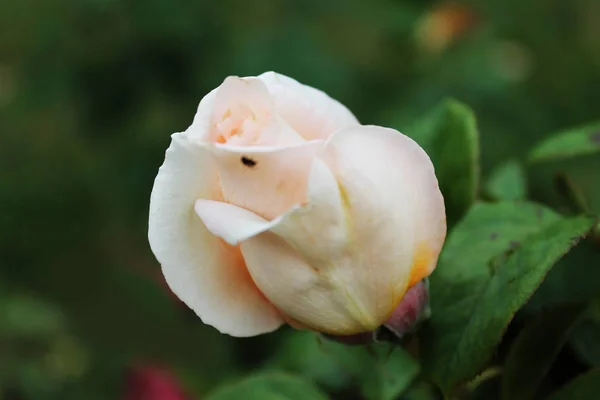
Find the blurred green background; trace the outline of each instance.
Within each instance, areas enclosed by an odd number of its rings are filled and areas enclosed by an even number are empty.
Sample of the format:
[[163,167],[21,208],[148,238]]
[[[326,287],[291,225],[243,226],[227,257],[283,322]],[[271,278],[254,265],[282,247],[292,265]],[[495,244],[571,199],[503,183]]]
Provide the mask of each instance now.
[[[476,113],[481,134],[482,172],[485,178],[509,159],[526,165],[529,197],[566,210],[553,183],[556,172],[566,173],[583,192],[591,209],[600,211],[600,161],[597,155],[534,166],[526,164],[526,156],[533,144],[553,132],[600,120],[600,4],[597,0],[488,0],[452,2],[413,0],[256,0],[252,1],[132,0],[5,0],[0,3],[0,377],[0,399],[122,399],[137,365],[155,365],[171,371],[191,398],[201,398],[217,385],[274,363],[297,362],[307,349],[289,341],[289,331],[251,339],[232,339],[206,326],[168,292],[147,242],[148,201],[153,182],[173,132],[184,131],[191,122],[200,99],[229,75],[247,76],[273,70],[320,89],[346,104],[364,124],[389,125],[405,132],[419,116],[449,96],[470,105]],[[332,388],[340,378],[324,362],[312,363],[306,359],[308,374],[325,375]],[[543,301],[544,286],[537,299]]]

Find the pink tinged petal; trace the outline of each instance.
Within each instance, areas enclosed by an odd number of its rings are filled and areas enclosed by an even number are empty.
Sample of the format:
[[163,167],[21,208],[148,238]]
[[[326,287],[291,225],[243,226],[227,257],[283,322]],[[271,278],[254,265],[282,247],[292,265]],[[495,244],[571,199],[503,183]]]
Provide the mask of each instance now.
[[217,168],[212,158],[205,148],[192,144],[184,133],[177,133],[172,136],[172,142],[166,154],[166,159],[157,176],[151,196],[149,223],[149,242],[154,253],[160,263],[167,282],[174,293],[193,310],[205,323],[213,326],[222,332],[235,336],[251,336],[272,331],[278,328],[283,322],[279,313],[263,296],[253,282],[246,268],[238,248],[230,246],[209,232],[193,210],[196,199],[219,199]]
[[[305,142],[305,139],[300,136],[297,132],[293,130],[283,118],[276,114],[272,114],[264,126],[257,126],[258,131],[251,143],[247,142],[247,137],[240,135],[233,136],[228,139],[226,143],[227,145],[238,146],[268,146],[272,147],[279,146],[286,146],[299,145]],[[246,121],[247,124],[252,122]]]
[[287,315],[314,330],[331,334],[347,335],[375,330],[385,319],[385,315],[380,316],[370,308],[368,300],[362,297],[361,286],[366,282],[357,280],[354,271],[356,261],[353,254],[347,216],[344,209],[343,197],[331,172],[321,160],[316,160],[311,171],[309,187],[309,203],[304,207],[296,208],[273,223],[269,231],[242,242],[241,249],[252,277],[263,293]]
[[286,214],[273,221],[272,225],[269,229],[283,238],[294,248],[298,251],[313,265],[329,264],[333,260],[344,256],[348,242],[348,224],[339,187],[337,182],[331,171],[324,162],[317,158],[313,162],[309,177],[307,192],[307,205],[299,205],[292,209]]
[[367,309],[356,294],[356,286],[362,283],[352,281],[342,274],[352,260],[342,259],[326,264],[308,263],[303,254],[293,248],[291,244],[276,234],[269,231],[242,242],[241,249],[249,270],[258,287],[277,307],[289,317],[314,330],[336,335],[348,335],[375,330],[382,322]]
[[358,286],[356,297],[361,299],[366,308],[383,322],[390,315],[408,288],[420,280],[415,276],[424,277],[433,271],[445,237],[446,228],[443,198],[439,190],[432,163],[426,153],[411,139],[394,130],[375,126],[364,126],[337,132],[328,142],[323,158],[335,174],[340,186],[351,226],[352,235],[350,249],[351,262],[346,275],[352,275],[354,280],[364,284]]
[[309,204],[303,207],[295,207],[287,213],[272,221],[262,220],[251,212],[220,202],[197,201],[196,211],[208,228],[216,235],[232,243],[241,242],[241,250],[254,281],[267,298],[291,319],[314,330],[336,334],[349,334],[373,330],[383,322],[372,317],[355,296],[353,287],[358,284],[342,274],[351,260],[346,257],[347,237],[345,216],[337,183],[328,168],[317,159],[311,169],[309,189]]
[[265,84],[260,79],[253,77],[247,77],[243,78],[235,76],[228,76],[220,86],[217,91],[214,111],[214,115],[221,116],[229,110],[234,112],[234,108],[241,108],[250,113],[254,113],[257,118],[262,117],[272,104],[272,99]]
[[[322,161],[315,159],[311,169],[308,192],[308,204],[304,206],[297,204],[284,214],[270,221],[263,218],[252,212],[228,203],[218,201],[202,199],[197,200],[195,204],[195,211],[210,232],[234,246],[244,241],[269,230],[283,237],[295,248],[308,257],[318,262],[328,262],[333,254],[340,254],[347,242],[347,232],[338,189],[335,179],[327,167]],[[321,237],[327,237],[327,241],[315,241]]]
[[320,90],[304,85],[289,77],[271,72],[262,73],[258,78],[265,82],[272,97],[275,111],[285,119],[294,130],[307,140],[326,139],[335,131],[354,126],[359,124],[355,116],[343,105]]
[[262,128],[271,117],[272,100],[266,87],[263,82],[255,78],[241,78],[230,75],[217,90],[215,98],[210,138],[212,142],[225,143],[233,139],[237,139],[239,145],[248,145],[254,143],[258,138]]
[[236,77],[228,77],[219,88],[209,94],[209,98],[199,108],[198,114],[195,120],[195,124],[201,126],[203,132],[208,132],[204,136],[196,135],[204,141],[239,146],[271,145],[269,146],[297,144],[305,140],[291,128],[288,123],[274,112],[272,98],[266,86],[260,79],[253,77],[242,78]]
[[208,147],[213,156],[218,168],[224,201],[249,210],[269,220],[281,214],[296,204],[305,203],[308,177],[312,161],[317,153],[323,148],[324,143],[319,141],[305,142],[295,146],[281,147],[239,147],[223,145],[213,145]]
[[[234,242],[241,241],[241,250],[252,278],[266,297],[289,317],[315,330],[335,335],[349,335],[375,330],[388,319],[411,284],[415,269],[422,264],[424,249],[428,249],[429,261],[437,259],[445,231],[444,206],[431,163],[426,154],[410,139],[393,130],[379,127],[360,127],[342,131],[333,136],[322,155],[329,168],[317,159],[312,165],[308,187],[308,202],[269,222],[243,216],[246,220],[225,217],[235,213],[221,213],[222,225],[206,222],[215,234]],[[239,228],[247,223],[251,228]]]

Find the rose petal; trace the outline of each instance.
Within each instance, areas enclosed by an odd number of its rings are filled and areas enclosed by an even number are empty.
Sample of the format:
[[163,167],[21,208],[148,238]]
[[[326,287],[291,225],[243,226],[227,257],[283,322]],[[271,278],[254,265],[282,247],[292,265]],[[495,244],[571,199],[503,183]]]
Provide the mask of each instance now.
[[364,298],[370,299],[373,308],[380,310],[397,305],[407,289],[431,273],[435,267],[446,233],[445,207],[432,164],[426,153],[411,139],[394,130],[375,126],[364,126],[337,132],[328,142],[323,158],[333,171],[348,202],[349,218],[354,226],[354,241],[365,264],[357,267],[357,279],[368,279],[372,285],[364,285]]
[[208,230],[214,235],[221,238],[229,244],[234,246],[247,239],[263,232],[272,227],[273,223],[268,221],[252,212],[228,203],[211,200],[200,199],[195,202],[195,209],[196,213],[205,225]]
[[218,168],[224,201],[249,210],[269,220],[282,214],[296,204],[306,202],[306,194],[308,177],[313,158],[324,145],[323,141],[311,141],[294,146],[280,147],[264,147],[260,146],[246,147],[241,147],[222,145],[211,145],[207,147],[215,159]]
[[[345,218],[342,208],[340,194],[336,181],[326,165],[320,159],[315,159],[311,169],[308,188],[308,204],[304,206],[297,204],[287,212],[274,219],[269,221],[252,212],[228,203],[212,200],[200,199],[195,202],[195,211],[210,232],[232,245],[237,245],[241,242],[266,231],[270,230],[283,237],[295,248],[317,262],[329,262],[333,255],[343,251],[347,241],[347,235]],[[321,237],[327,237],[326,241],[315,241]]]
[[374,330],[383,322],[360,302],[355,295],[356,286],[362,284],[340,274],[340,263],[349,263],[351,260],[340,260],[332,261],[332,265],[319,265],[309,264],[300,253],[281,237],[271,232],[266,232],[242,242],[241,250],[249,270],[257,285],[269,299],[288,316],[317,331],[335,335],[349,335]]
[[326,139],[335,131],[354,126],[359,124],[355,116],[343,105],[320,90],[300,83],[295,80],[284,75],[272,72],[266,72],[257,77],[267,84],[266,85],[273,98],[275,111],[285,119],[295,131],[307,140]]
[[[345,335],[373,330],[386,321],[410,285],[413,265],[422,263],[418,260],[420,247],[429,249],[430,261],[436,259],[441,246],[440,232],[445,230],[443,202],[429,158],[412,140],[394,130],[378,127],[359,127],[338,131],[329,141],[322,156],[337,179],[330,178],[331,196],[324,196],[318,201],[311,198],[305,208],[282,218],[270,231],[251,238],[240,245],[251,275],[263,293],[287,315],[315,329],[332,334]],[[315,179],[323,188],[326,179]],[[328,226],[334,227],[331,232],[323,228]]]
[[190,137],[200,142],[225,143],[234,146],[282,146],[298,144],[305,141],[273,108],[273,99],[264,82],[255,77],[241,77],[230,76],[216,89],[203,98],[200,104],[192,126],[188,129]]
[[254,117],[258,119],[267,117],[266,113],[271,109],[272,99],[266,86],[260,79],[253,77],[242,78],[235,76],[228,76],[219,87],[216,93],[214,108],[214,116],[221,116],[226,114],[228,110],[235,111],[231,109],[240,108],[249,113],[254,114]]
[[380,324],[361,308],[361,304],[354,304],[352,294],[357,283],[347,279],[352,277],[337,276],[343,268],[340,264],[349,262],[344,256],[347,242],[346,222],[336,181],[327,167],[317,159],[312,166],[308,193],[309,203],[304,207],[295,207],[287,213],[270,222],[265,220],[250,212],[226,203],[202,200],[196,203],[197,213],[214,234],[232,243],[241,242],[241,248],[249,270],[257,285],[268,298],[289,317],[315,330],[337,334],[347,334],[371,330]]
[[288,125],[288,123],[282,117],[277,114],[273,114],[267,125],[263,127],[261,132],[258,138],[253,145],[260,146],[268,146],[272,147],[279,146],[279,147],[286,146],[300,145],[307,141]]
[[[241,242],[241,249],[249,271],[257,285],[270,300],[289,317],[313,329],[336,335],[347,335],[373,330],[387,320],[417,276],[428,274],[433,270],[445,235],[445,217],[443,199],[439,190],[431,162],[422,149],[407,137],[393,130],[379,127],[360,127],[337,132],[327,145],[323,157],[332,171],[317,159],[313,164],[308,187],[308,204],[298,207],[270,222],[260,220],[246,213],[220,212],[220,217],[213,209],[211,217],[224,222],[214,234]],[[205,211],[204,220],[210,212]]]
[[172,136],[172,142],[166,154],[166,159],[156,178],[150,201],[149,234],[150,245],[161,266],[167,282],[174,293],[192,309],[205,323],[213,326],[222,332],[235,336],[251,336],[275,330],[284,322],[272,304],[268,302],[256,287],[247,271],[238,248],[230,246],[210,233],[194,212],[193,206],[196,199],[219,199],[217,182],[218,174],[214,161],[206,149],[191,143],[185,133],[177,133]]
[[[289,77],[271,72],[266,72],[257,77],[229,77],[218,87],[205,96],[200,103],[194,121],[188,130],[189,136],[202,142],[215,141],[216,137],[211,138],[211,132],[216,121],[214,116],[221,117],[225,114],[229,105],[233,104],[246,103],[250,105],[257,115],[266,121],[267,109],[274,115],[280,115],[289,125],[291,131],[296,132],[306,140],[325,139],[338,130],[355,126],[359,124],[355,116],[343,105],[323,92],[310,86],[304,85]],[[236,140],[239,144],[250,144],[255,137]],[[264,141],[260,144],[275,144]]]
[[268,229],[282,237],[306,258],[315,267],[322,264],[328,264],[340,257],[347,251],[349,227],[343,204],[343,199],[337,182],[331,171],[324,162],[317,158],[312,163],[307,190],[307,203],[303,205],[298,205],[274,221]]

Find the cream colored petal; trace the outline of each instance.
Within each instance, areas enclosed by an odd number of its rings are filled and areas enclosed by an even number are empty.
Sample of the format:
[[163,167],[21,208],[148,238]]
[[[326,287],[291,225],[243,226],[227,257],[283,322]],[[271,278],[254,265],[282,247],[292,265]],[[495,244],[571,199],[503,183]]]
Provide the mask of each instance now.
[[241,249],[251,275],[259,288],[279,309],[291,318],[316,330],[338,335],[346,335],[372,330],[387,320],[417,275],[429,274],[434,267],[445,236],[445,217],[443,199],[439,191],[431,162],[425,153],[410,139],[393,130],[379,127],[361,127],[340,132],[333,136],[322,156],[329,168],[317,159],[312,167],[308,189],[308,204],[297,207],[269,223],[243,213],[246,221],[242,222],[235,213],[224,211],[219,218],[213,210],[213,217],[227,222],[219,226],[220,232],[212,231],[218,235],[241,243]]
[[193,210],[196,199],[218,199],[217,169],[211,156],[205,148],[192,144],[184,132],[172,135],[172,142],[166,154],[166,159],[158,174],[151,194],[149,224],[149,242],[154,253],[160,263],[167,282],[175,294],[192,309],[205,323],[213,326],[222,332],[235,336],[251,336],[275,330],[283,323],[281,316],[271,303],[266,300],[251,279],[238,248],[229,245],[209,232]]
[[306,140],[294,130],[290,126],[279,114],[272,114],[267,124],[262,129],[259,136],[253,145],[260,146],[281,147],[299,145],[306,142]]
[[303,143],[305,139],[298,133],[274,110],[272,97],[263,81],[255,77],[246,77],[242,78],[230,76],[217,88],[204,97],[200,103],[192,125],[188,128],[187,133],[191,139],[200,142],[225,143],[234,146],[286,146]]
[[265,82],[272,97],[275,111],[285,119],[296,132],[303,136],[306,140],[325,139],[338,130],[358,125],[356,117],[343,105],[320,90],[300,83],[295,80],[284,75],[272,72],[262,73],[258,78]]
[[235,76],[228,76],[217,90],[214,107],[214,115],[225,115],[229,111],[233,112],[238,108],[242,109],[246,112],[253,114],[255,118],[260,118],[271,109],[272,99],[266,86],[260,79],[253,77],[242,78]]
[[[341,201],[340,194],[336,181],[326,165],[320,159],[315,159],[310,172],[306,205],[297,204],[291,207],[289,211],[269,221],[252,212],[228,203],[212,200],[200,199],[195,202],[195,209],[197,214],[211,233],[221,238],[231,245],[237,245],[241,242],[269,230],[283,237],[294,247],[316,264],[327,263],[344,251],[348,242],[347,227]],[[316,240],[324,238],[328,240]]]
[[253,279],[269,299],[291,318],[317,331],[343,335],[369,331],[377,328],[385,319],[366,307],[368,303],[360,296],[360,287],[369,281],[357,281],[354,272],[354,260],[349,222],[344,209],[343,199],[334,176],[323,162],[316,160],[312,167],[309,186],[309,201],[306,206],[296,208],[272,223],[270,230],[242,242],[241,249]]
[[326,166],[317,159],[311,170],[309,189],[309,204],[303,207],[297,206],[287,213],[270,222],[246,210],[222,202],[199,200],[196,204],[196,211],[212,233],[233,244],[240,242],[242,251],[250,272],[261,291],[289,317],[315,330],[333,333],[354,333],[376,328],[382,322],[376,320],[357,304],[352,296],[354,282],[350,282],[343,276],[339,276],[340,267],[334,263],[345,263],[349,261],[344,253],[347,245],[347,235],[339,190],[335,180]]
[[228,203],[211,200],[200,199],[196,201],[195,206],[196,213],[210,232],[214,235],[222,239],[230,245],[235,246],[241,242],[259,234],[267,230],[272,227],[273,223],[268,221],[252,212]]
[[431,273],[434,269],[445,238],[446,224],[444,201],[438,185],[433,166],[427,154],[411,139],[394,130],[375,126],[365,126],[336,133],[328,142],[323,158],[332,170],[342,189],[352,223],[357,253],[362,259],[363,267],[357,267],[357,279],[369,279],[372,284],[363,286],[364,291],[362,296],[370,301],[372,307],[378,310],[387,310],[389,306],[398,304],[406,289]]
[[323,147],[324,143],[320,140],[311,142],[303,142],[298,145],[282,147],[266,147],[262,146],[242,147],[222,145],[211,145],[207,147],[213,156],[218,168],[224,201],[249,210],[269,220],[279,216],[293,206],[306,201],[307,182],[312,162],[315,156]]
[[241,249],[252,277],[265,295],[280,309],[292,318],[317,330],[339,335],[346,335],[372,330],[387,320],[411,284],[415,274],[430,273],[435,264],[445,235],[444,204],[429,157],[412,140],[391,129],[370,126],[347,129],[333,135],[321,156],[329,168],[320,169],[316,162],[309,188],[316,188],[307,205],[284,216],[269,231],[242,242]]
[[324,162],[316,158],[312,164],[308,182],[307,201],[305,205],[299,204],[284,215],[273,221],[272,225],[268,229],[285,239],[290,245],[301,253],[305,259],[317,268],[323,264],[330,265],[332,261],[345,255],[349,241],[349,226],[346,213],[338,184],[331,171]]
[[269,231],[242,242],[241,250],[253,278],[264,294],[288,316],[313,330],[340,335],[348,335],[376,329],[384,320],[380,320],[360,303],[356,301],[353,291],[358,282],[350,282],[337,272],[338,265],[314,265],[307,262],[302,255],[280,236]]

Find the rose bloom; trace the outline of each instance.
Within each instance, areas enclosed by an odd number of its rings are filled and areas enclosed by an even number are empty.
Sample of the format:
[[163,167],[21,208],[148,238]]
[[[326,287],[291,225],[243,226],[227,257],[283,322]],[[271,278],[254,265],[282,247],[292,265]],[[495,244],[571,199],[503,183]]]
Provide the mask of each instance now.
[[270,332],[285,324],[337,336],[355,335],[376,330],[390,318],[407,292],[434,270],[446,233],[445,209],[432,164],[426,153],[411,139],[392,129],[361,125],[348,109],[324,93],[280,74],[268,72],[256,77],[230,77],[202,99],[192,124],[185,132],[174,134],[150,196],[149,242],[170,287],[204,322],[229,335],[244,337]]

